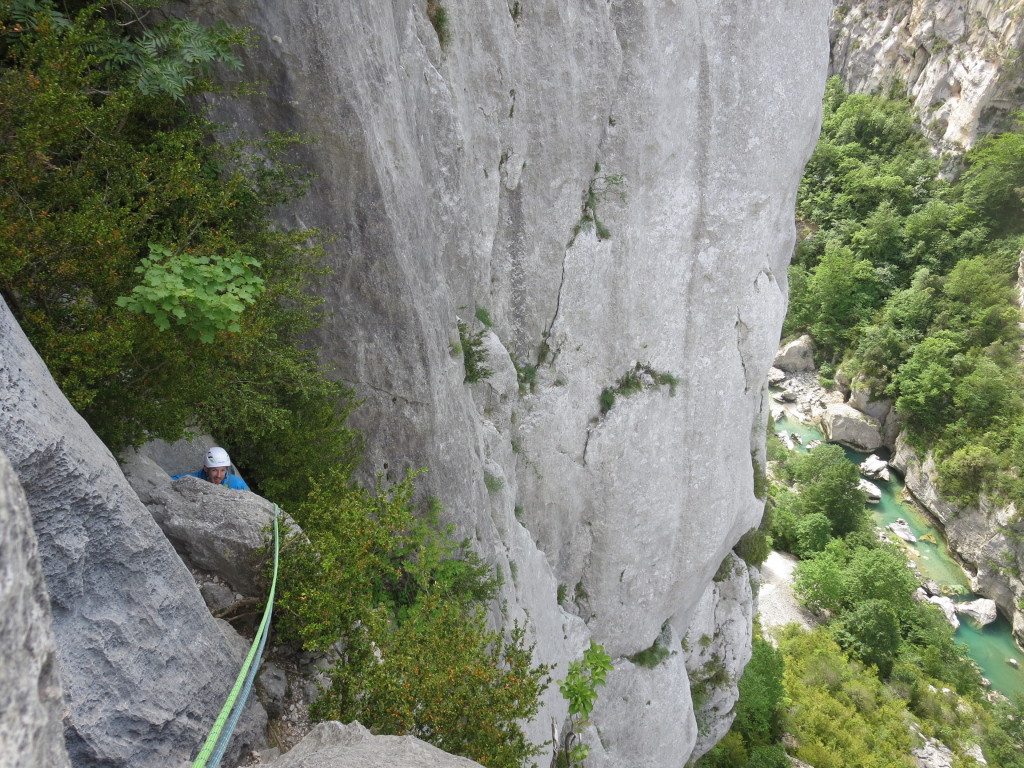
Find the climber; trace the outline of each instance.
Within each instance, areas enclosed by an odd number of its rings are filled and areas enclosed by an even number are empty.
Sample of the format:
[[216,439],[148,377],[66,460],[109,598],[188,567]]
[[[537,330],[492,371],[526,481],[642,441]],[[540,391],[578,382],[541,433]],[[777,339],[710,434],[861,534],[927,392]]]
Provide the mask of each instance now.
[[172,481],[187,476],[199,477],[212,483],[224,486],[237,490],[249,490],[247,483],[239,476],[234,474],[231,469],[231,460],[226,450],[220,447],[212,447],[206,454],[203,468],[195,472],[181,474],[173,476]]

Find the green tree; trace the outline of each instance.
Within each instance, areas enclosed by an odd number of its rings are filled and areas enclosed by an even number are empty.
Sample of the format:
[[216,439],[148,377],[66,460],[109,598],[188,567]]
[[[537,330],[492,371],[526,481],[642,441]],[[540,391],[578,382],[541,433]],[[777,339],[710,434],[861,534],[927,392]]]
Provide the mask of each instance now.
[[966,156],[967,164],[960,187],[961,198],[967,207],[979,213],[983,219],[997,234],[1018,233],[1024,230],[1024,147],[1024,136],[1021,132],[1021,122],[1013,131],[984,139]]
[[924,432],[939,430],[948,419],[953,400],[956,376],[961,364],[964,341],[962,336],[949,331],[944,331],[924,339],[916,346],[912,355],[897,371],[888,392],[896,396],[895,407],[910,425]]
[[830,520],[833,536],[842,536],[863,528],[867,522],[866,496],[859,486],[859,474],[855,466],[846,459],[844,451],[839,446],[826,445],[798,457],[793,461],[792,470],[800,490],[796,503],[802,516],[817,513],[823,515]]
[[869,261],[856,258],[848,248],[826,246],[825,255],[809,275],[802,301],[804,317],[797,317],[797,322],[802,322],[823,350],[834,356],[853,340],[856,327],[866,314],[881,304],[882,292],[873,267]]
[[352,485],[342,472],[334,472],[313,486],[308,500],[293,511],[304,532],[288,538],[282,553],[276,634],[280,641],[299,643],[308,650],[334,650],[338,658],[330,672],[330,683],[310,712],[318,718],[360,722],[378,733],[411,734],[491,767],[518,768],[539,749],[527,740],[520,725],[537,714],[539,696],[547,684],[547,667],[533,664],[523,629],[514,625],[507,635],[488,629],[485,608],[498,586],[489,569],[468,549],[468,542],[453,542],[450,529],[436,527],[436,512],[417,519],[411,504],[412,476],[397,486],[370,494]]
[[782,681],[784,664],[781,652],[757,634],[753,639],[751,660],[746,666],[738,684],[739,698],[732,728],[741,734],[747,744],[760,745],[771,745],[781,737],[784,690]]
[[858,603],[842,617],[833,630],[836,638],[841,646],[851,652],[853,656],[866,664],[877,668],[881,676],[888,678],[902,641],[900,622],[892,606],[888,601],[876,598],[871,598]]

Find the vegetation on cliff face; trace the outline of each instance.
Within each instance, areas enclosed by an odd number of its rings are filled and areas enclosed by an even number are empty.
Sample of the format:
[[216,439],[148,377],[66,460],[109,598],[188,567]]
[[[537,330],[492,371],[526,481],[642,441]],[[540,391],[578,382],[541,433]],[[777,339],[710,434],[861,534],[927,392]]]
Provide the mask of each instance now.
[[915,128],[908,104],[899,99],[845,94],[836,78],[827,87],[822,137],[807,168],[797,204],[803,234],[790,272],[791,304],[786,333],[810,332],[825,357],[851,375],[863,375],[876,397],[890,397],[914,440],[935,450],[944,494],[969,505],[982,490],[1024,503],[1024,402],[1021,397],[1020,336],[1013,288],[1024,243],[1024,133],[1018,130],[983,139],[964,159],[963,171],[954,182],[938,178],[939,164]]
[[517,626],[505,634],[488,630],[485,612],[497,588],[491,571],[432,517],[414,514],[412,480],[371,494],[355,485],[350,474],[360,457],[358,436],[344,422],[355,401],[300,341],[321,320],[319,302],[309,290],[321,272],[322,237],[315,231],[281,229],[272,219],[272,208],[303,193],[307,179],[285,159],[294,136],[270,135],[255,143],[223,141],[216,126],[190,106],[190,97],[216,88],[210,77],[213,64],[236,66],[234,47],[245,40],[241,33],[163,16],[157,2],[99,4],[70,0],[58,6],[46,0],[0,0],[0,291],[67,397],[113,450],[154,437],[176,440],[193,426],[227,438],[238,463],[257,491],[287,508],[306,533],[290,539],[283,555],[277,631],[281,639],[315,650],[335,649],[339,658],[318,709],[321,716],[357,719],[379,733],[411,733],[489,766],[517,768],[538,750],[524,738],[520,723],[534,715],[547,677]]

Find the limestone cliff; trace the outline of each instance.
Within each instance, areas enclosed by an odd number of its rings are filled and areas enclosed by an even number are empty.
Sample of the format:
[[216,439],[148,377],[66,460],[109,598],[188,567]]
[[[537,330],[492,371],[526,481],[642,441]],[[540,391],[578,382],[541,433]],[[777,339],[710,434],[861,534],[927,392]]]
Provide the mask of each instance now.
[[962,151],[971,147],[984,133],[1005,127],[1010,113],[1024,105],[1024,83],[1021,79],[1021,49],[1024,42],[1024,1],[1008,0],[836,0],[832,26],[832,73],[841,75],[847,87],[854,92],[879,92],[893,86],[906,89],[914,104],[926,135],[942,150]]
[[[334,274],[321,287],[332,315],[316,340],[324,356],[366,401],[355,418],[369,438],[367,473],[398,477],[409,467],[430,467],[422,490],[441,499],[449,516],[504,573],[510,618],[528,616],[540,659],[565,667],[593,635],[618,659],[651,647],[666,624],[681,638],[728,550],[760,518],[762,503],[754,497],[751,457],[761,455],[767,411],[764,380],[775,350],[786,301],[785,271],[793,244],[793,203],[801,169],[814,143],[827,61],[828,3],[823,0],[545,0],[534,2],[442,0],[444,19],[429,20],[424,2],[215,0],[203,11],[253,28],[259,44],[248,56],[249,71],[265,82],[266,98],[217,106],[219,118],[241,132],[292,128],[317,138],[301,158],[319,175],[311,194],[281,217],[339,234],[329,253]],[[686,669],[677,655],[652,670],[621,662],[602,693],[597,723],[602,748],[593,765],[678,765],[697,740]],[[482,330],[478,316],[493,324],[485,340],[494,374],[480,384],[466,385],[457,322]],[[544,740],[564,713],[554,688],[532,736]],[[610,409],[602,408],[601,394],[622,388]]]

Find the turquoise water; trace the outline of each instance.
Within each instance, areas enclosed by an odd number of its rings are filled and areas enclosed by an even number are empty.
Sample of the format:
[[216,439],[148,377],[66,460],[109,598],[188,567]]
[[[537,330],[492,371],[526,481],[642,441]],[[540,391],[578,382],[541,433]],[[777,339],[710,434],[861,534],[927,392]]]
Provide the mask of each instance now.
[[[907,523],[919,542],[907,545],[908,553],[924,577],[939,583],[957,601],[973,599],[978,596],[971,593],[966,575],[950,554],[941,530],[930,522],[915,506],[902,502],[903,482],[892,472],[890,481],[870,480],[883,491],[881,503],[869,506],[877,524],[884,527],[902,517]],[[1015,644],[1008,621],[1000,615],[997,621],[983,628],[977,627],[963,617],[955,636],[966,648],[994,689],[1008,696],[1024,693],[1024,671],[1011,666],[1007,660],[1013,657],[1024,663],[1024,652]],[[776,415],[776,429],[799,435],[803,443],[797,450],[806,451],[805,445],[812,440],[824,440],[819,431],[787,416]],[[869,456],[845,448],[848,459],[857,464]]]

